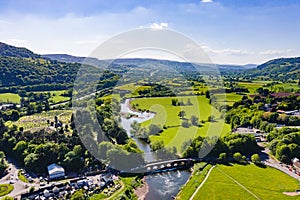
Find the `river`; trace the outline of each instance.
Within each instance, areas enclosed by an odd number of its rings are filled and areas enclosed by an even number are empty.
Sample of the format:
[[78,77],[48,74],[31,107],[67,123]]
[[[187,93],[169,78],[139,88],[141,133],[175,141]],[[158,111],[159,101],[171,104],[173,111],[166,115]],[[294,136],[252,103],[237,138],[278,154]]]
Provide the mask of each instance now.
[[[146,200],[163,200],[172,199],[173,196],[176,196],[180,189],[187,181],[191,174],[188,170],[178,170],[176,171],[172,171],[150,175],[146,177],[146,182],[148,186],[149,190],[145,197]],[[151,113],[143,112],[143,113],[130,110],[130,99],[126,99],[124,103],[121,104],[121,113],[130,113],[136,115],[136,117],[132,117],[127,120],[122,114],[121,121],[121,125],[126,131],[129,137],[133,136],[130,133],[131,128],[131,124],[135,121],[139,123],[152,119],[155,115],[155,113]],[[133,137],[139,148],[144,152],[144,156],[145,162],[150,162],[158,160],[156,156],[151,150],[150,145],[142,140]]]

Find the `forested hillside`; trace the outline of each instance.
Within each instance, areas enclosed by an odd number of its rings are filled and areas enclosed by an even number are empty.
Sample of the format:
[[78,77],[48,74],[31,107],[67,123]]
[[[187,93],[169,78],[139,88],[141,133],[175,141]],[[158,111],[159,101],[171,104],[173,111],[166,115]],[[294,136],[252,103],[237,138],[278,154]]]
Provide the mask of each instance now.
[[244,72],[246,76],[255,77],[266,77],[273,80],[284,81],[291,80],[295,80],[300,78],[300,57],[296,57],[298,58],[282,58],[271,60],[261,65],[260,65],[255,69]]
[[22,48],[11,46],[0,42],[0,92],[11,92],[15,93],[17,90],[24,89],[27,91],[43,91],[57,89],[66,89],[71,87],[77,75],[78,69],[82,66],[85,71],[84,74],[93,76],[94,75],[101,71],[101,69],[94,67],[90,65],[83,65],[79,63],[71,63],[63,62],[55,60],[51,60],[47,58],[43,58],[39,55],[35,54],[26,48]]
[[0,42],[0,56],[13,57],[30,58],[38,58],[41,56],[36,54],[35,54],[31,51],[25,48],[21,47],[16,47]]
[[23,86],[28,85],[47,84],[51,84],[68,83],[73,82],[80,65],[76,64],[65,63],[47,60],[39,58],[35,59],[27,58],[3,57],[0,57],[0,72],[1,76],[0,79],[1,81],[0,86]]

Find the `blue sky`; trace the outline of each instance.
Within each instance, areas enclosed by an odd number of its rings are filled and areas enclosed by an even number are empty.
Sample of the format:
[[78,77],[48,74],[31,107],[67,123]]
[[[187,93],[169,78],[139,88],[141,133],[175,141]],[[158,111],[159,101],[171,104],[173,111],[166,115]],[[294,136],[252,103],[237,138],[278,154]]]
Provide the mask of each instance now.
[[300,56],[300,1],[294,0],[188,0],[184,1],[172,0],[130,1],[118,0],[112,1],[90,0],[29,0],[25,1],[19,0],[0,0],[0,41],[19,46],[24,46],[38,53],[66,53],[74,55],[88,56],[98,45],[111,37],[120,33],[142,27],[166,28],[177,31],[189,37],[198,43],[208,54],[214,63],[230,63],[234,64],[261,63],[274,58]]

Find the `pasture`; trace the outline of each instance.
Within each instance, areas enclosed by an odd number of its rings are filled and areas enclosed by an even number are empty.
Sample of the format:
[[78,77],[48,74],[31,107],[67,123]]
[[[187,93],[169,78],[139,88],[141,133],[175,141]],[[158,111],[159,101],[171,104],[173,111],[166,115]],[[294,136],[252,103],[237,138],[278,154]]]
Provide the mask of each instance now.
[[[177,195],[176,199],[187,200],[191,199],[190,198],[196,190],[199,185],[205,178],[209,170],[212,166],[212,165],[204,163],[196,163],[193,168],[193,172],[186,184],[182,187],[180,191]],[[202,168],[202,170],[199,169]]]
[[260,168],[253,164],[247,165],[238,165],[234,164],[233,166],[219,165],[214,168],[207,180],[197,194],[196,193],[195,199],[213,199],[217,200],[234,199],[256,199],[267,200],[272,199],[281,200],[296,199],[300,199],[300,196],[295,196],[293,197],[283,194],[283,192],[292,192],[299,188],[299,182],[291,177],[276,169],[268,167],[264,168]]
[[242,100],[243,95],[238,94],[234,93],[226,93],[226,95],[221,94],[217,94],[213,95],[217,98],[217,102],[223,105],[227,105],[232,106],[234,103],[239,101]]
[[238,82],[238,86],[244,87],[248,89],[250,94],[254,94],[257,93],[256,90],[261,87],[262,87],[267,84],[271,82],[269,81],[255,81],[251,82]]
[[13,103],[20,104],[20,100],[21,98],[18,94],[10,93],[3,93],[1,94],[0,95],[0,103]]
[[37,93],[47,93],[49,92],[51,96],[49,99],[50,104],[54,104],[70,100],[70,97],[62,96],[60,96],[66,92],[68,91],[66,90],[52,90],[54,91],[50,91],[34,92]]
[[[221,114],[219,111],[209,104],[209,100],[202,96],[185,96],[183,97],[173,97],[151,98],[142,98],[131,101],[131,107],[134,103],[138,109],[142,109],[149,110],[156,113],[155,117],[151,120],[142,123],[142,126],[146,127],[150,124],[156,124],[161,126],[161,127],[165,126],[167,128],[159,135],[154,135],[150,136],[150,141],[155,141],[162,140],[166,147],[170,147],[175,146],[180,153],[182,143],[188,140],[198,136],[219,136],[226,133],[230,132],[230,126],[224,123],[224,121],[219,118]],[[192,125],[187,128],[181,126],[182,121],[190,121],[191,116],[196,116],[199,120],[199,126],[194,126]],[[179,102],[181,101],[186,104],[183,106],[172,106],[172,100],[177,98]],[[184,111],[185,115],[183,119],[179,118],[178,114],[180,111]],[[213,116],[216,120],[211,122],[207,121],[209,116]],[[192,105],[187,105],[188,98]]]

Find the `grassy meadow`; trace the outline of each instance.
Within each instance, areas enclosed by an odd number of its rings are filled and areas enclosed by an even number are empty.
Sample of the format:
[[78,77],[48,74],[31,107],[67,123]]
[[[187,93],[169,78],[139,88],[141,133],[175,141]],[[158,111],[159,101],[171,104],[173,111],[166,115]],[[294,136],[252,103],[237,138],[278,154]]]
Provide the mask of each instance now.
[[238,86],[244,87],[248,89],[250,94],[255,94],[257,89],[264,86],[266,84],[270,82],[271,81],[254,81],[252,82],[240,82],[239,81]]
[[217,94],[213,95],[217,98],[217,102],[223,105],[225,104],[226,105],[232,106],[234,103],[239,101],[242,100],[243,95],[238,94],[234,93],[227,93],[226,95],[222,94]]
[[54,104],[70,100],[70,97],[60,96],[63,94],[68,90],[54,90],[52,91],[48,91],[36,92],[37,93],[48,93],[48,92],[52,95],[51,96],[49,100],[50,104]]
[[268,167],[264,168],[260,168],[253,164],[247,165],[238,165],[234,164],[233,166],[219,165],[215,168],[213,170],[207,180],[197,194],[196,193],[195,199],[203,199],[207,200],[212,199],[218,200],[245,199],[249,200],[258,198],[262,200],[270,200],[272,199],[277,200],[300,199],[300,196],[295,196],[293,197],[283,194],[283,192],[292,192],[299,188],[299,182],[291,177],[276,169]]
[[3,93],[1,94],[0,95],[0,103],[13,103],[20,104],[20,100],[21,98],[18,94],[8,93]]
[[[143,109],[149,110],[156,113],[155,117],[151,120],[142,123],[142,126],[148,126],[150,123],[168,127],[159,135],[155,135],[149,137],[151,141],[155,141],[162,140],[166,146],[175,146],[179,152],[181,150],[181,146],[183,142],[198,136],[218,136],[230,132],[230,126],[222,122],[219,118],[221,114],[219,111],[209,104],[209,100],[204,97],[206,96],[187,96],[183,97],[174,97],[152,98],[142,98],[131,101],[131,105],[135,104],[136,106],[138,103],[138,108]],[[186,115],[184,120],[188,120],[193,115],[199,118],[200,123],[202,120],[205,122],[200,124],[199,128],[198,126],[191,126],[187,128],[182,127],[181,124],[183,120],[179,118],[178,113],[181,111],[185,111]],[[185,103],[190,99],[192,105],[178,106],[172,106],[171,101],[176,98]],[[212,115],[217,119],[215,122],[208,122],[208,117]]]
[[[208,164],[207,166],[206,163],[198,163],[194,165],[193,169],[193,173],[187,182],[181,189],[179,193],[177,195],[176,199],[185,200],[189,200],[190,198],[196,190],[199,185],[205,178],[209,170],[212,166],[213,165]],[[201,171],[200,168],[203,168]]]

